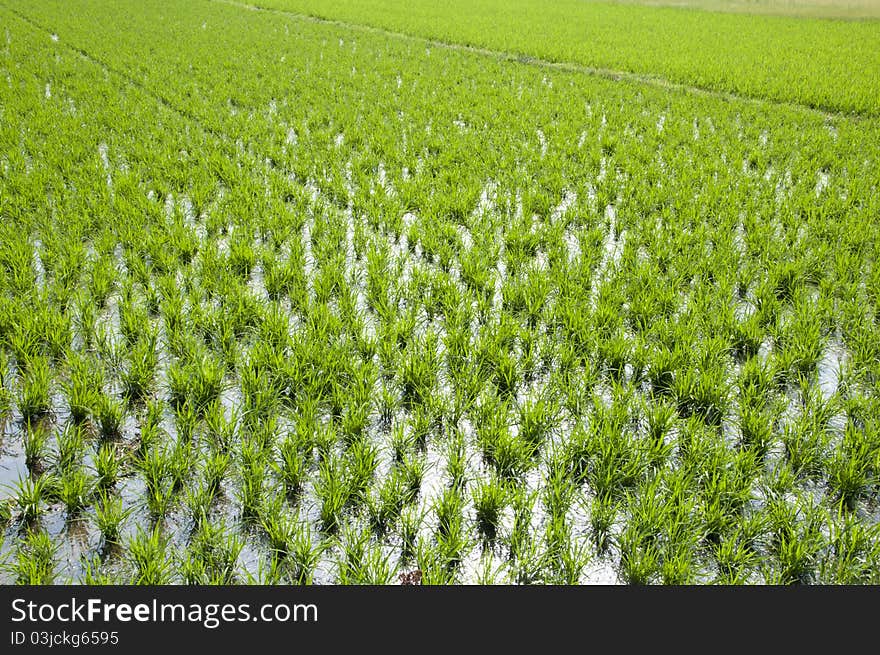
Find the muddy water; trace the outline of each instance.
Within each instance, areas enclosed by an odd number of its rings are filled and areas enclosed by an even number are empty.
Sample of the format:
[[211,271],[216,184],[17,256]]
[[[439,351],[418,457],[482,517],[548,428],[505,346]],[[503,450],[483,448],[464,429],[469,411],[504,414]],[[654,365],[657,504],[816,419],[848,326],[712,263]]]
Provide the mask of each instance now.
[[19,481],[29,474],[25,462],[24,444],[21,438],[21,433],[16,428],[12,421],[3,421],[0,425],[0,501],[14,497],[15,493],[15,487]]

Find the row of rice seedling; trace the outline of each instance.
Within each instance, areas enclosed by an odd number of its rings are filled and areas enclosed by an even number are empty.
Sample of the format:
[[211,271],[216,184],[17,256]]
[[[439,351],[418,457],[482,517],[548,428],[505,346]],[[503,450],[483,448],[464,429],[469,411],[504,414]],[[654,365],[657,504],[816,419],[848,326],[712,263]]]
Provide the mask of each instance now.
[[[421,582],[876,582],[878,472],[875,230],[878,132],[872,123],[781,109],[770,116],[745,105],[506,63],[331,26],[219,6],[166,8],[175,19],[157,23],[158,6],[103,7],[100,16],[45,14],[42,6],[7,11],[5,121],[0,244],[4,470],[13,470],[3,504],[5,578],[20,582],[181,582],[388,583],[419,570]],[[138,33],[156,54],[144,67]]]
[[[525,0],[503,2],[499,0],[457,1],[440,5],[424,0],[409,4],[405,9],[384,0],[332,0],[261,0],[247,5],[344,22],[367,29],[376,28],[437,41],[452,47],[488,48],[498,56],[519,61],[541,60],[564,65],[585,65],[596,73],[612,76],[633,73],[649,79],[656,76],[698,88],[849,112],[878,115],[877,84],[868,73],[880,64],[873,46],[880,29],[876,7],[836,3],[810,7],[791,3],[708,3],[695,2],[665,6],[660,3],[583,2],[564,0],[549,6]],[[762,9],[780,12],[816,12],[818,17],[758,16]],[[851,13],[866,20],[826,20]],[[728,12],[732,9],[746,10],[746,15]]]

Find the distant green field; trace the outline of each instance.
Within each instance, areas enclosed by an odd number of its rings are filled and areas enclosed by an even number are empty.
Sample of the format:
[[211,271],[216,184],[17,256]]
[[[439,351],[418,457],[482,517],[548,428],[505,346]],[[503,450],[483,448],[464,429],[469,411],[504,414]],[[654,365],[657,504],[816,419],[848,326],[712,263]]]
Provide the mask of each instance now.
[[635,4],[659,6],[697,8],[712,11],[820,18],[834,18],[853,19],[880,18],[880,1],[876,0],[617,0],[622,4]]
[[[662,77],[678,83],[831,110],[876,115],[880,110],[880,20],[842,21],[708,12],[690,9],[571,0],[543,3],[532,0],[416,0],[404,4],[380,0],[254,0],[252,4],[378,27],[434,39],[596,67]],[[766,8],[773,2],[755,3]]]

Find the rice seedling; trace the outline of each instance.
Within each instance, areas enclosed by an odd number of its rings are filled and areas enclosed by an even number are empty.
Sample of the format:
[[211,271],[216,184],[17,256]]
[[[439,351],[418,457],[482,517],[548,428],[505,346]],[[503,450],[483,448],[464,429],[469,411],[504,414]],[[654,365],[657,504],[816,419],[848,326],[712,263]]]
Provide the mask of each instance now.
[[172,483],[167,480],[163,480],[156,484],[147,487],[146,505],[152,518],[156,520],[165,518],[170,510],[175,499],[175,494],[172,488]]
[[346,488],[347,486],[350,501],[362,502],[374,476],[378,462],[376,447],[363,437],[351,445],[348,450],[345,464],[347,479]]
[[476,576],[476,584],[483,585],[503,584],[507,583],[510,574],[508,562],[504,561],[500,562],[496,562],[491,551],[487,549],[482,552],[481,556],[480,567]]
[[757,319],[757,315],[753,315],[743,322],[736,322],[732,328],[731,343],[734,356],[741,362],[747,361],[755,357],[759,353],[760,347],[766,337],[766,333]]
[[513,523],[508,539],[510,555],[512,562],[514,578],[518,583],[531,583],[539,580],[544,561],[539,541],[532,536],[530,528],[533,512],[537,499],[538,491],[527,491],[524,486],[515,486],[511,495],[511,504],[513,511]]
[[399,405],[399,397],[396,391],[383,381],[377,402],[379,409],[379,414],[383,427],[387,429],[391,427],[393,418]]
[[162,420],[163,406],[160,402],[148,402],[146,406],[146,410],[140,424],[136,453],[137,457],[142,458],[161,441],[164,435],[164,430],[159,426]]
[[424,404],[414,408],[411,414],[409,423],[411,430],[410,436],[417,450],[424,452],[426,448],[428,440],[432,432],[432,418],[431,407],[434,396],[431,396]]
[[34,530],[28,532],[24,539],[19,542],[13,567],[16,583],[24,585],[45,585],[54,584],[56,577],[56,558],[59,547],[45,530]]
[[519,478],[532,468],[535,451],[534,447],[518,435],[513,434],[509,429],[505,428],[497,432],[497,440],[493,443],[488,444],[487,458],[494,467],[500,477],[510,480]]
[[432,509],[436,516],[437,522],[437,531],[439,535],[445,536],[453,533],[459,530],[463,520],[463,512],[464,500],[460,491],[453,487],[445,489],[439,497],[433,501]]
[[818,579],[827,584],[877,584],[878,576],[877,562],[880,557],[880,544],[877,525],[867,526],[860,523],[851,512],[843,512],[835,516],[831,515],[829,523],[830,532],[828,543],[830,553],[821,558]]
[[151,391],[156,373],[158,358],[156,351],[156,341],[155,336],[144,339],[138,340],[131,352],[128,364],[121,376],[125,396],[131,401],[140,401],[146,398]]
[[319,461],[322,461],[333,454],[338,442],[338,435],[332,423],[316,426],[315,432],[312,436],[314,451]]
[[460,489],[463,489],[467,482],[466,478],[467,472],[467,445],[465,444],[464,437],[460,432],[454,432],[450,437],[446,447],[446,475],[449,479],[450,486]]
[[75,334],[79,336],[80,341],[85,349],[89,349],[94,347],[96,336],[95,327],[98,311],[96,306],[92,299],[87,293],[80,292],[74,295],[73,304],[73,309],[74,323],[76,330]]
[[241,508],[242,516],[247,520],[254,520],[258,519],[266,492],[265,481],[265,475],[268,465],[267,453],[263,450],[253,441],[250,440],[242,443],[240,452],[239,471],[241,478],[240,485],[237,491],[237,499]]
[[598,496],[616,497],[637,484],[647,472],[647,462],[641,451],[632,439],[617,431],[612,422],[601,423],[591,438],[592,442],[589,447],[594,461],[588,474],[589,483]]
[[543,582],[548,564],[547,555],[542,551],[540,539],[528,536],[511,542],[511,577],[515,583],[525,585]]
[[122,367],[126,350],[126,346],[122,340],[116,337],[114,329],[109,324],[103,323],[99,323],[97,328],[96,345],[95,351],[98,358],[104,362],[110,370],[118,370]]
[[26,477],[19,480],[16,486],[16,493],[15,497],[20,519],[26,523],[32,523],[38,519],[45,510],[46,499],[53,491],[51,487],[56,483],[47,473],[36,478]]
[[405,507],[415,499],[415,492],[407,486],[405,479],[399,467],[395,467],[378,487],[366,498],[366,507],[371,525],[380,536],[385,534],[398,518]]
[[173,499],[172,484],[170,477],[170,464],[171,454],[167,448],[156,444],[146,450],[142,456],[135,462],[135,466],[143,477],[146,487],[146,504],[152,516],[158,518],[165,516]]
[[323,529],[330,534],[340,526],[341,513],[349,501],[351,493],[345,474],[344,463],[334,456],[329,456],[320,462],[318,468],[318,478],[316,482],[315,494],[320,501],[320,517]]
[[405,425],[401,424],[396,424],[391,430],[389,440],[394,462],[399,463],[403,461],[405,455],[414,451],[419,447],[413,432],[406,429]]
[[25,458],[25,463],[29,470],[33,472],[40,472],[43,467],[43,462],[47,454],[51,432],[47,423],[42,421],[32,422],[29,419],[24,425],[22,436]]
[[400,468],[405,484],[405,488],[414,495],[420,492],[427,466],[424,458],[414,454],[409,454],[400,462]]
[[69,374],[68,379],[64,384],[64,392],[71,417],[74,422],[82,422],[89,416],[97,404],[103,382],[100,368],[95,366],[95,362],[84,356],[72,353],[69,359]]
[[135,302],[131,295],[131,290],[128,286],[122,293],[122,299],[119,305],[119,328],[124,341],[129,346],[136,346],[143,338],[148,336],[150,329],[149,317],[145,307]]
[[535,399],[531,399],[522,404],[518,409],[519,419],[518,423],[520,437],[536,450],[540,449],[543,441],[555,424],[556,416],[556,410],[551,399],[544,397],[540,397]]
[[572,537],[561,545],[561,550],[555,552],[548,566],[547,576],[549,584],[576,585],[580,583],[583,571],[592,558],[588,542]]
[[296,584],[305,585],[312,583],[314,572],[319,562],[323,552],[327,547],[327,542],[314,543],[310,525],[299,523],[290,543],[289,557],[292,573],[292,579]]
[[139,527],[126,545],[126,550],[134,570],[131,580],[131,584],[144,585],[156,585],[169,584],[172,580],[171,562],[168,551],[168,537],[163,535],[157,525],[149,533]]
[[179,439],[175,444],[167,464],[167,468],[172,484],[172,491],[176,492],[182,489],[190,478],[193,468],[193,454],[194,448],[190,439]]
[[244,544],[234,532],[229,531],[226,525],[221,521],[216,524],[205,521],[200,523],[191,541],[183,555],[179,566],[183,582],[187,584],[204,585],[225,585],[234,584],[237,580],[237,561]]
[[11,412],[14,405],[14,394],[10,388],[11,384],[11,377],[9,373],[9,365],[8,356],[5,350],[0,350],[0,420],[5,421]]
[[617,507],[612,497],[599,495],[592,499],[589,514],[589,520],[592,538],[598,552],[603,554],[610,544],[610,531],[617,515]]
[[418,538],[419,531],[425,512],[421,510],[414,504],[407,504],[400,513],[398,530],[401,541],[401,557],[403,561],[407,561],[417,556],[420,544]]
[[194,526],[198,526],[208,519],[214,497],[210,489],[203,481],[199,482],[187,488],[183,491],[184,499],[184,504],[188,511],[191,520]]
[[92,268],[88,286],[93,305],[99,308],[104,307],[115,285],[117,273],[111,260],[105,256],[96,260]]
[[63,472],[59,478],[59,495],[69,515],[74,515],[90,504],[95,482],[84,468],[72,468]]
[[44,357],[35,357],[23,362],[24,370],[21,381],[17,404],[23,420],[29,422],[35,420],[48,413],[51,408],[50,394],[51,377],[49,361]]
[[219,396],[223,388],[223,380],[225,368],[219,360],[210,355],[203,355],[192,361],[181,364],[174,364],[168,368],[168,379],[171,392],[170,399],[173,407],[178,408],[188,403],[199,412],[203,413]]
[[647,408],[648,437],[655,442],[661,442],[666,439],[676,420],[676,411],[674,406],[667,402],[660,401],[652,403]]
[[228,453],[235,438],[236,430],[239,419],[237,410],[233,408],[230,418],[227,419],[222,403],[214,401],[206,410],[204,416],[204,422],[207,438],[215,449],[221,453]]
[[389,561],[389,554],[383,551],[381,545],[371,541],[370,531],[347,526],[341,533],[339,537],[341,554],[337,562],[337,583],[342,584],[389,584],[393,577]]
[[756,568],[760,561],[758,554],[736,537],[725,537],[714,548],[713,554],[719,568],[719,582],[726,584],[748,584],[751,572]]
[[876,464],[877,440],[866,435],[850,422],[844,432],[842,445],[828,461],[828,478],[829,490],[835,494],[841,505],[852,511],[860,497],[864,497],[876,482],[878,474]]
[[223,486],[223,482],[229,471],[231,460],[231,456],[227,453],[220,451],[214,451],[206,459],[204,464],[203,477],[206,490],[214,497],[218,495],[222,490]]
[[102,439],[113,439],[118,438],[121,434],[126,412],[126,407],[124,402],[106,393],[100,393],[95,397],[94,412],[94,416],[97,421]]
[[661,555],[656,545],[652,543],[644,543],[639,536],[628,530],[624,530],[620,537],[619,543],[620,553],[620,576],[629,585],[644,585],[655,581],[661,566]]
[[741,442],[743,447],[751,450],[759,459],[766,456],[774,440],[774,414],[767,410],[756,409],[746,405],[739,411],[739,427],[741,435]]
[[287,555],[295,530],[295,522],[285,513],[282,496],[274,496],[266,500],[260,510],[259,522],[268,542],[271,552],[278,556]]
[[105,570],[99,557],[93,557],[91,558],[83,557],[80,565],[82,572],[79,582],[85,585],[115,585],[120,583],[115,574]]
[[85,440],[81,427],[75,424],[67,424],[56,436],[57,453],[56,456],[55,469],[60,473],[78,467],[84,454]]
[[43,357],[38,335],[33,333],[35,326],[31,323],[23,322],[23,325],[19,326],[13,330],[13,325],[8,325],[4,330],[6,345],[15,359],[16,364],[20,367],[22,371],[25,371],[28,364],[32,359]]
[[95,523],[104,539],[106,544],[114,545],[119,544],[121,528],[132,512],[132,507],[125,508],[121,497],[115,494],[99,493],[95,508]]
[[245,579],[247,584],[256,585],[277,585],[282,583],[285,575],[284,564],[284,559],[272,556],[259,560],[256,575],[252,574],[248,571],[244,572]]
[[404,354],[398,373],[403,392],[403,402],[406,407],[412,408],[424,402],[430,395],[436,383],[436,373],[438,366],[436,355],[436,337],[430,335],[411,344]]
[[720,425],[729,405],[728,387],[725,381],[726,371],[722,368],[713,367],[698,373],[693,368],[686,369],[683,374],[675,379],[673,392],[677,399],[680,415],[686,418],[692,415],[698,416],[709,425],[716,426]]
[[777,557],[778,566],[769,573],[770,581],[776,584],[792,584],[809,582],[813,578],[818,561],[818,555],[824,543],[821,534],[822,518],[817,507],[802,497],[796,505],[790,505],[780,500],[774,500],[768,504],[769,529],[771,537],[770,545]]
[[694,557],[686,545],[681,547],[667,546],[662,553],[662,562],[660,568],[660,579],[664,585],[684,585],[693,584],[695,579],[695,566]]
[[783,370],[791,370],[800,375],[808,375],[814,372],[825,344],[825,339],[819,319],[819,315],[813,302],[807,296],[802,296],[797,299],[793,308],[793,314],[789,322],[780,328],[780,332],[775,338],[780,365]]
[[271,377],[263,374],[251,363],[243,366],[239,373],[240,383],[243,399],[241,410],[243,417],[247,417],[251,420],[258,420],[276,414],[282,403],[281,389],[271,381]]
[[438,547],[423,539],[419,539],[415,548],[414,563],[418,570],[422,572],[421,585],[450,585],[455,581],[456,567],[446,560]]
[[121,472],[120,455],[117,447],[114,443],[105,442],[100,445],[94,458],[94,466],[97,478],[96,482],[98,489],[105,490],[112,488],[117,481]]

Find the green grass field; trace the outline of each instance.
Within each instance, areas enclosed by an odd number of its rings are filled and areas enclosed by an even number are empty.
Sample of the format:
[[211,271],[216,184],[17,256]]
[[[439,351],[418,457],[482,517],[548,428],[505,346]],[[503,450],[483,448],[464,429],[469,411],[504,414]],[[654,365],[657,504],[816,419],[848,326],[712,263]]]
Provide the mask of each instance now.
[[495,3],[413,3],[281,1],[268,11],[225,1],[0,2],[0,581],[19,583],[174,583],[389,584],[416,577],[424,584],[878,584],[880,567],[880,191],[878,21],[832,21],[594,3]]
[[[612,73],[622,72],[710,90],[814,107],[829,111],[878,116],[880,106],[880,20],[849,21],[705,11],[695,2],[693,7],[646,6],[642,4],[569,0],[541,4],[530,0],[416,0],[405,7],[382,0],[255,0],[249,5],[267,7],[359,25],[366,25],[454,44],[462,44],[553,62],[570,62]],[[724,0],[714,5],[735,8],[739,5]],[[770,1],[755,4],[768,7],[784,3]]]

